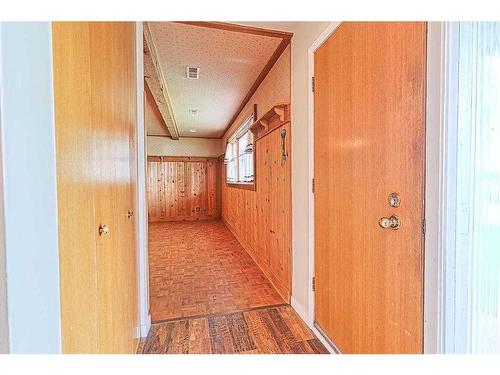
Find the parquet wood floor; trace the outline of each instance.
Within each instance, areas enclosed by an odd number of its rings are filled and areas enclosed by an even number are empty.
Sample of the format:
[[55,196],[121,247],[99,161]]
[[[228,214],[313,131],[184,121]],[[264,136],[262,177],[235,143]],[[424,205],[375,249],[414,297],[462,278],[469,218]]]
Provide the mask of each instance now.
[[327,350],[307,327],[291,307],[287,305],[276,307],[264,307],[241,312],[213,315],[201,318],[181,319],[152,325],[146,340],[139,346],[138,353],[143,354],[280,354],[328,354]]
[[[189,317],[217,314],[258,307],[282,304],[283,300],[258,267],[223,223],[219,220],[209,221],[162,222],[149,223],[149,253],[150,309],[153,322]],[[181,329],[194,329],[196,334],[196,328],[187,326]],[[199,324],[194,320],[192,324]],[[163,335],[161,330],[159,336]]]

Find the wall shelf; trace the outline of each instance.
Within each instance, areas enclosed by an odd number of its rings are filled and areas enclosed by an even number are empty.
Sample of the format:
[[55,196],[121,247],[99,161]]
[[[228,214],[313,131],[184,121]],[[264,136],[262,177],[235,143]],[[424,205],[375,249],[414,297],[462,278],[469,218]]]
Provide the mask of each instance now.
[[251,125],[250,129],[254,135],[254,139],[259,139],[275,129],[290,121],[290,103],[280,103],[275,105],[260,118]]

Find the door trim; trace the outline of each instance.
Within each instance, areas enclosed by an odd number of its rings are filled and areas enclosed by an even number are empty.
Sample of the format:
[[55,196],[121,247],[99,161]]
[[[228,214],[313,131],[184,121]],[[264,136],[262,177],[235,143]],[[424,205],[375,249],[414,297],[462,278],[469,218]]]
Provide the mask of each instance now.
[[[444,98],[446,94],[444,85],[449,63],[449,55],[445,52],[448,45],[449,22],[428,22],[427,36],[426,111],[425,117],[426,127],[425,156],[425,205],[424,209],[427,229],[424,241],[424,335],[424,353],[443,353],[443,338],[442,329],[445,317],[442,303],[443,295],[443,248],[445,237],[445,225],[444,221],[446,196],[443,185],[443,172],[446,166],[444,136],[446,131]],[[308,97],[308,176],[310,185],[308,194],[309,206],[309,230],[308,247],[309,251],[308,290],[308,300],[307,315],[303,317],[306,323],[328,349],[335,353],[335,347],[331,346],[314,324],[315,313],[312,286],[314,271],[314,195],[312,191],[312,180],[314,176],[314,96],[312,90],[312,78],[314,74],[314,53],[333,33],[342,22],[332,22],[308,49],[308,78],[309,82]]]
[[137,255],[138,263],[138,303],[139,319],[136,330],[137,337],[146,337],[149,331],[151,324],[151,317],[149,313],[149,276],[148,253],[148,227],[146,186],[147,180],[146,172],[147,156],[146,133],[144,117],[144,72],[143,49],[143,22],[139,21],[135,22],[136,38],[136,80],[137,94],[136,145],[137,176],[136,205],[135,209],[137,214],[136,219]]
[[308,151],[308,180],[309,185],[308,194],[309,208],[308,212],[309,232],[308,245],[309,251],[308,258],[309,262],[308,277],[308,307],[307,316],[305,320],[307,324],[329,351],[333,353],[338,353],[334,343],[321,332],[315,325],[314,293],[312,289],[314,273],[314,254],[315,250],[314,243],[314,195],[312,189],[312,182],[314,175],[314,97],[312,89],[312,79],[314,75],[314,53],[336,30],[340,26],[341,22],[331,22],[327,27],[308,49]]

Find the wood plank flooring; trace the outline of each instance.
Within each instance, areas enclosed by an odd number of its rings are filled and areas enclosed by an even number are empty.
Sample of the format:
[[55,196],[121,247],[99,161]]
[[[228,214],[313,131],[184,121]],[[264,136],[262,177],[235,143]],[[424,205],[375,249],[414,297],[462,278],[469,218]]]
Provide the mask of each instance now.
[[327,350],[307,327],[291,307],[286,305],[275,307],[268,307],[252,309],[247,311],[212,315],[200,318],[182,319],[152,325],[146,340],[139,346],[138,353],[143,354],[282,354],[328,354]]
[[[204,327],[198,327],[207,315],[226,313],[257,307],[277,305],[284,302],[258,267],[223,223],[217,219],[213,221],[160,222],[149,224],[150,309],[153,322],[189,317],[204,317],[197,320],[191,320],[187,323],[174,323],[175,331],[189,332],[198,335],[197,330],[205,332]],[[215,351],[226,349],[227,334],[222,327],[228,327],[214,317],[210,322],[210,330],[220,331],[225,338],[215,344]],[[157,335],[162,342],[168,339],[173,333],[166,328],[161,328]],[[236,331],[241,328],[241,316],[233,316],[230,324]],[[193,345],[202,346],[207,338],[200,337]],[[174,348],[185,350],[185,339]],[[242,342],[238,350],[248,347]]]

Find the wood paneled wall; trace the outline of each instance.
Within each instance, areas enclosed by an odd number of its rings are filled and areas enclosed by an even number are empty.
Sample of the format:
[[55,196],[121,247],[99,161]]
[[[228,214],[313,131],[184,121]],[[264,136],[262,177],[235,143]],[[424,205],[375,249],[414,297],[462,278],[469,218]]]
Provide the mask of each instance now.
[[163,221],[192,220],[216,218],[220,216],[220,167],[221,163],[215,158],[164,157],[148,157],[148,184],[147,188],[148,200],[148,215],[149,221]]
[[[229,186],[225,183],[225,170],[222,174],[222,219],[242,245],[274,285],[285,301],[289,302],[291,291],[291,159],[290,148],[291,142],[290,121],[255,142],[256,170],[256,191]],[[281,135],[282,128],[286,131],[286,148],[288,155],[286,160],[282,160]]]

